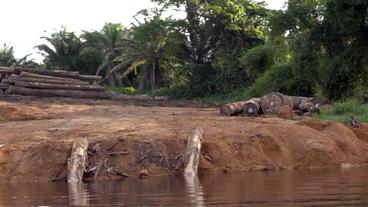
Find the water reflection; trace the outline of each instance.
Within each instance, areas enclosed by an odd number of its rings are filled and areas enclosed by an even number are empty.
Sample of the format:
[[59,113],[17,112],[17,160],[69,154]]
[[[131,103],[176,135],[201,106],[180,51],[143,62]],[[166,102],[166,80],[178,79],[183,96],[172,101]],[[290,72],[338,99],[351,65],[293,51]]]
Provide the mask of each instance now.
[[193,207],[201,207],[205,206],[204,204],[204,200],[203,195],[202,186],[201,186],[197,176],[191,176],[187,177],[188,176],[184,177],[186,189],[188,194],[189,201],[190,201]]
[[68,185],[68,189],[69,205],[74,206],[89,206],[88,194],[89,194],[87,190],[86,189],[86,184],[79,182],[68,182],[67,185]]
[[118,182],[98,182],[83,184],[52,183],[34,184],[0,184],[0,206],[111,206],[115,205],[132,206],[191,206],[195,207],[210,206],[309,206],[368,206],[368,167],[359,169],[343,170],[338,169],[268,173],[251,173],[240,176],[202,176],[198,178],[185,179],[181,177],[150,178],[145,180],[129,179]]

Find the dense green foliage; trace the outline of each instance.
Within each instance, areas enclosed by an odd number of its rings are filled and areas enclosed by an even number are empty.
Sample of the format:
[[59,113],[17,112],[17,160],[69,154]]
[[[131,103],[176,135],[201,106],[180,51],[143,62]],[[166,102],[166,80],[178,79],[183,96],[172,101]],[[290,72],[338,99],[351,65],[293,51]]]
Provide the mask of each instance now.
[[[59,31],[43,38],[48,44],[36,46],[45,56],[44,62],[47,68],[74,70],[89,74],[98,74],[104,77],[101,83],[116,88],[133,87],[139,93],[148,93],[181,97],[211,97],[208,99],[233,100],[262,95],[267,92],[276,91],[293,95],[311,96],[316,94],[325,96],[331,99],[339,100],[352,97],[366,102],[368,98],[368,17],[368,2],[364,0],[288,0],[286,9],[277,11],[266,9],[264,4],[251,0],[151,0],[157,4],[155,8],[139,11],[135,17],[136,21],[128,28],[120,24],[108,23],[100,30],[85,31],[79,36],[63,28]],[[3,65],[15,65],[12,48],[3,47],[0,60]],[[178,10],[186,13],[182,19],[174,19],[166,14],[171,14]]]
[[6,67],[14,66],[18,66],[31,67],[29,68],[36,67],[41,67],[40,65],[33,61],[33,59],[28,59],[29,55],[24,56],[24,57],[19,59],[15,58],[14,53],[14,49],[13,47],[6,44],[5,43],[1,49],[0,47],[0,66],[8,66]]

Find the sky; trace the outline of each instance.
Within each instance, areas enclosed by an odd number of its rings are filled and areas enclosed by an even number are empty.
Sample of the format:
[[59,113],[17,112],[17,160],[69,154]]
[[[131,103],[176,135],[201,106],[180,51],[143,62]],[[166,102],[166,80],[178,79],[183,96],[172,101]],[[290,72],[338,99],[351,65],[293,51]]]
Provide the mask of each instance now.
[[[127,27],[134,21],[133,17],[139,10],[150,8],[154,6],[149,0],[57,0],[0,0],[0,48],[5,43],[14,47],[16,58],[21,58],[28,54],[38,62],[42,61],[42,57],[33,46],[45,43],[40,37],[43,36],[48,36],[52,33],[58,31],[62,26],[66,26],[68,31],[74,31],[79,33],[83,30],[98,30],[102,28],[105,22],[121,23]],[[276,9],[280,9],[284,4],[284,0],[265,0],[269,8]]]

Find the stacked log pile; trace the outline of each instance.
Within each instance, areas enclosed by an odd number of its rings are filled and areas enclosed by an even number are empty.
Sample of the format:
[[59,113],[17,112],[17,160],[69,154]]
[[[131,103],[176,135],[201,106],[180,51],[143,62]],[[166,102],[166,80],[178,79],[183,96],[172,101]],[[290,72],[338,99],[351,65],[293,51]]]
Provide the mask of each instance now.
[[295,114],[300,116],[307,115],[314,113],[319,111],[320,107],[324,105],[328,102],[325,98],[321,97],[308,97],[290,96],[284,95],[280,93],[273,92],[265,95],[260,98],[255,98],[239,102],[227,104],[221,106],[220,111],[221,115],[228,116],[238,116],[238,115],[250,117],[255,117],[262,114],[268,114],[279,115],[283,110],[288,109],[292,110]]
[[57,70],[46,70],[26,68],[16,68],[0,67],[0,93],[12,94],[29,96],[48,97],[60,97],[85,98],[106,99],[111,97],[105,90],[106,89],[95,82],[101,80],[101,76],[82,75],[78,72]]

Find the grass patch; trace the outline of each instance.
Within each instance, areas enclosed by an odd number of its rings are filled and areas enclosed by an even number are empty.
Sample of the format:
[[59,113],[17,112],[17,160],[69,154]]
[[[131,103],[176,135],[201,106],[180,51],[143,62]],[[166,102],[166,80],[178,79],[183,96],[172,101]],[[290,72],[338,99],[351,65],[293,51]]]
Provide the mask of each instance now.
[[170,88],[161,88],[153,91],[149,91],[145,93],[146,95],[157,96],[165,96],[176,99],[188,99],[191,97],[185,89],[177,88],[176,89]]
[[135,88],[133,87],[113,87],[109,86],[108,88],[107,86],[107,90],[118,93],[130,95],[134,95],[138,93],[137,92]]
[[336,102],[331,105],[322,107],[321,112],[320,114],[315,114],[312,118],[319,120],[327,120],[339,122],[344,123],[348,123],[352,116],[355,116],[359,123],[365,122],[363,123],[368,123],[368,104],[363,104],[356,100],[348,100],[346,101],[340,101]]

